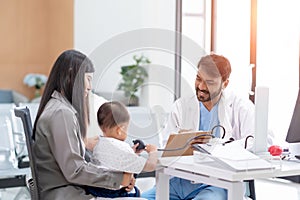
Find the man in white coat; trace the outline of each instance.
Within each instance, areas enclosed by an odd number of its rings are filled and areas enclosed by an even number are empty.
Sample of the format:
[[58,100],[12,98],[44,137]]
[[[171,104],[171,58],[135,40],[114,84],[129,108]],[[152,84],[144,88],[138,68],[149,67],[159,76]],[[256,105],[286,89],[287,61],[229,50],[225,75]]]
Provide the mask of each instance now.
[[[227,58],[215,54],[211,54],[201,58],[198,64],[198,70],[195,82],[195,95],[188,97],[184,97],[180,98],[174,103],[172,112],[170,114],[163,136],[164,139],[163,144],[165,144],[170,133],[177,133],[183,130],[201,130],[205,131],[210,130],[216,125],[222,125],[226,131],[225,139],[233,139],[237,142],[244,144],[247,136],[254,134],[254,104],[249,100],[242,99],[230,93],[224,91],[229,82],[229,78],[231,71],[231,65]],[[223,200],[227,199],[227,190],[222,188],[217,187],[204,184],[195,184],[190,181],[176,177],[170,178],[170,200],[183,200],[187,199],[200,200]],[[155,199],[155,187],[145,192],[141,196],[147,199]],[[218,137],[223,134],[221,130],[218,130],[213,132]]]

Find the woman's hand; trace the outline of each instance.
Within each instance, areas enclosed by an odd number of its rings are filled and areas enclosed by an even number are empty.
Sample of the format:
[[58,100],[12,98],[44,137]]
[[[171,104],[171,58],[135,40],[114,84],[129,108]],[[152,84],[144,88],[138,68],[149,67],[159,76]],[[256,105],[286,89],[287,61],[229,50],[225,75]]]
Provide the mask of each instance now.
[[136,180],[132,175],[130,182],[130,184],[124,189],[128,192],[129,192],[133,189],[135,185]]
[[95,147],[99,140],[99,136],[93,136],[95,137],[86,138],[84,141],[86,148],[87,149],[91,151],[93,151],[94,147]]
[[[133,176],[133,174],[131,173],[124,172],[123,175],[123,179],[121,185],[125,187],[129,186],[131,184]],[[134,182],[135,184],[135,181]]]

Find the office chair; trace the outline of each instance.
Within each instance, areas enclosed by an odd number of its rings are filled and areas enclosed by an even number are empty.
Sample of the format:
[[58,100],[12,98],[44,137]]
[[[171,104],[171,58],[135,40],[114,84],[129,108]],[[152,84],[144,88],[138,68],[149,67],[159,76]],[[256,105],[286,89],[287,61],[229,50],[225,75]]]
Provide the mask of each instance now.
[[20,187],[19,192],[14,196],[14,200],[24,199],[24,197],[29,197],[29,193],[26,182],[26,178],[30,171],[29,167],[21,168],[18,166],[16,150],[17,146],[14,140],[14,133],[15,129],[13,125],[14,119],[13,110],[15,106],[13,103],[0,103],[0,131],[1,135],[0,146],[0,195],[7,188],[16,188]]
[[26,137],[26,142],[30,165],[31,170],[32,178],[28,180],[29,190],[30,188],[30,193],[32,200],[39,200],[38,183],[37,177],[36,175],[35,160],[34,155],[32,150],[32,146],[34,142],[34,140],[32,138],[32,126],[30,112],[28,108],[29,107],[16,107],[14,110],[15,115],[16,117],[20,117],[22,121],[25,135]]

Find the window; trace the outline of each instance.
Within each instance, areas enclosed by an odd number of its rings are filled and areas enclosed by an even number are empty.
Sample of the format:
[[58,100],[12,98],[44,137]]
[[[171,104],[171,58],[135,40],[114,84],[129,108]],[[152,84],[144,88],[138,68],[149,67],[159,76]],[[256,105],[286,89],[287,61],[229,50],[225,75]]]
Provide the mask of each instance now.
[[258,1],[257,8],[257,72],[256,85],[260,85],[269,87],[269,128],[274,131],[276,143],[283,144],[286,136],[292,115],[296,100],[299,87],[299,50],[300,16],[299,12],[300,2],[297,0],[290,0],[284,3],[278,0],[276,1]]
[[[211,52],[210,48],[211,12],[211,0],[183,0],[182,3],[182,33],[183,37],[182,42],[182,54],[183,56],[181,62],[182,67],[181,74],[181,86],[182,96],[184,96],[191,92],[194,93],[194,82],[196,77],[197,71],[197,63],[203,54],[203,53],[208,54]],[[192,48],[190,43],[194,43],[197,47],[199,52],[189,52]],[[185,57],[190,53],[195,54],[196,59],[190,59],[190,57]]]

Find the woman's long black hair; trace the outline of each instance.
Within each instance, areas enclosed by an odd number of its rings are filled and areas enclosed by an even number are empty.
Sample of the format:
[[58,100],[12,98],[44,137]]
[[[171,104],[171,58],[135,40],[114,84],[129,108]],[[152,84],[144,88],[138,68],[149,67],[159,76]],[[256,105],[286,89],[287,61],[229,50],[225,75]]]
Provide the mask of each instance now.
[[56,90],[62,94],[73,106],[78,113],[77,116],[80,126],[81,134],[84,139],[87,133],[87,127],[89,123],[89,102],[88,97],[85,97],[85,87],[84,83],[85,77],[85,73],[91,73],[95,71],[94,67],[90,59],[85,55],[78,51],[74,50],[66,50],[58,57],[51,70],[49,77],[45,86],[44,92],[42,97],[34,124],[33,131],[33,140],[35,136],[37,122],[43,111],[46,105],[51,98],[52,93]]

